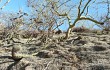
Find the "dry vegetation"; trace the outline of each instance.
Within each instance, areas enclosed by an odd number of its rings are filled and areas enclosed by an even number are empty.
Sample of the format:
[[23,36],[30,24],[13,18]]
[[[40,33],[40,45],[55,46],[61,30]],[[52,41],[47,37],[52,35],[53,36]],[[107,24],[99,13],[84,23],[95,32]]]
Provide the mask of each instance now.
[[[35,62],[36,60],[39,62],[40,62],[38,58],[37,60],[37,57],[45,59],[42,61],[43,67],[44,66],[42,70],[48,70],[50,64],[50,66],[51,66],[53,62],[53,66],[56,66],[58,70],[68,70],[68,68],[63,69],[63,66],[71,66],[78,68],[79,70],[81,66],[79,65],[82,64],[82,66],[84,61],[85,62],[89,63],[90,59],[92,64],[92,53],[95,56],[93,56],[94,58],[93,59],[97,59],[94,57],[96,57],[93,53],[95,51],[97,51],[94,53],[98,54],[97,52],[99,51],[103,51],[108,49],[108,47],[102,46],[103,45],[105,45],[110,46],[109,34],[110,32],[110,20],[109,16],[110,12],[109,5],[109,0],[102,1],[98,2],[95,0],[78,0],[78,2],[74,3],[74,1],[70,0],[42,0],[42,3],[41,0],[27,0],[27,5],[30,10],[31,8],[31,13],[25,13],[24,11],[20,10],[16,13],[11,13],[9,12],[7,16],[7,13],[3,13],[2,16],[4,16],[0,19],[6,22],[5,23],[3,22],[0,23],[0,44],[1,48],[3,47],[7,47],[5,48],[5,52],[7,51],[12,53],[10,58],[8,59],[12,59],[16,62],[17,61],[19,61],[24,58],[30,57],[29,59],[35,58],[34,61],[26,63],[27,66],[24,67],[26,67],[30,65],[28,64],[32,64],[36,66]],[[89,13],[92,7],[92,5],[96,5],[101,4],[103,3],[107,5],[107,13],[104,13],[107,15],[102,15],[99,17],[95,17]],[[94,23],[96,23],[94,24],[102,29],[100,30],[90,29],[85,27],[84,25],[80,27],[75,27],[76,24],[82,22],[82,20],[85,21],[90,21]],[[26,56],[25,53],[23,56],[22,53],[20,58],[18,55],[15,54],[19,51],[20,51],[19,47],[16,47],[17,44],[19,44],[23,46],[26,50],[21,51],[24,52],[26,51],[29,55]],[[66,31],[64,31],[59,28],[61,28],[60,26],[64,25],[65,21],[68,27]],[[58,65],[57,66],[55,59],[57,60],[61,59],[62,60],[61,64],[63,65],[58,67],[59,64],[60,66],[60,61]],[[12,0],[7,0],[7,2],[1,7],[1,11],[8,3]],[[83,50],[85,53],[86,49],[87,51],[89,50],[91,55],[89,58],[89,55],[83,53]],[[84,47],[89,45],[89,47],[92,46],[92,48]],[[45,60],[48,62],[45,67]],[[44,58],[52,58],[48,61],[47,59]],[[10,47],[14,46],[10,51]],[[76,45],[79,48],[75,48]],[[106,37],[106,36],[109,38],[108,40]],[[75,70],[71,68],[70,70]],[[68,62],[69,63],[64,63],[64,62]],[[52,70],[56,70],[54,69],[49,69]],[[1,54],[2,52],[2,51],[0,52]],[[100,44],[101,44],[101,46],[99,45]],[[106,53],[105,51],[104,54]],[[26,60],[29,61],[31,60]],[[84,68],[83,66],[81,67]],[[37,69],[40,70],[42,69]],[[97,47],[98,45],[98,49]],[[9,51],[8,49],[9,47]],[[55,65],[54,64],[55,61]]]
[[[10,34],[12,37],[12,34],[17,34],[15,35],[21,34],[25,39],[25,37],[29,38],[29,36],[37,37],[36,36],[38,35],[36,34],[42,33],[40,34],[44,35],[48,34],[49,37],[53,35],[55,32],[55,34],[59,34],[63,32],[59,27],[63,25],[65,22],[66,20],[67,22],[66,24],[69,26],[67,30],[65,35],[65,39],[67,39],[69,36],[72,29],[74,32],[74,27],[79,21],[84,20],[88,20],[94,22],[98,26],[104,30],[109,30],[110,26],[109,15],[109,1],[107,0],[107,2],[100,1],[98,2],[94,0],[95,1],[89,0],[87,1],[79,0],[76,5],[76,3],[70,4],[73,2],[70,0],[65,0],[63,1],[59,0],[53,1],[55,0],[43,0],[42,2],[39,0],[35,1],[27,0],[27,5],[31,10],[32,8],[32,13],[30,14],[24,13],[23,11],[19,10],[20,11],[16,14],[15,12],[15,14],[9,13],[8,20],[7,22],[11,22],[7,24],[9,25],[7,27],[6,25],[5,32],[6,30],[6,29],[10,31],[7,31],[9,35]],[[103,3],[107,4],[107,11],[108,9],[106,17],[102,17],[103,15],[101,16],[100,21],[96,20],[95,19],[97,18],[93,18],[93,17],[89,15],[89,11],[88,11],[92,4],[101,4],[99,3]],[[10,1],[11,0],[7,0],[7,1],[4,5],[3,7],[5,7]],[[82,31],[86,29],[84,28],[80,27],[82,28],[78,28],[78,30]],[[20,29],[21,25],[25,30]],[[76,9],[76,13],[74,13],[73,9]],[[2,17],[5,18],[7,17]],[[74,21],[73,19],[74,17]],[[56,31],[57,30],[59,31]]]

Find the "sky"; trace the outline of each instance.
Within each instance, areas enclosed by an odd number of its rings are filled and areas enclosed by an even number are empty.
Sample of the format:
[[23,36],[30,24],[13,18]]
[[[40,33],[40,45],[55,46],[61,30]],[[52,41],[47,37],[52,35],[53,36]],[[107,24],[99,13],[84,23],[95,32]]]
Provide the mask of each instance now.
[[[20,8],[23,12],[28,12],[29,10],[26,5],[26,1],[28,0],[10,0],[10,1],[2,10],[2,11],[11,12],[18,12]],[[95,17],[96,16],[98,15],[96,14],[97,12],[101,15],[103,15],[103,14],[106,10],[105,6],[106,8],[106,4],[104,7],[104,3],[102,6],[102,4],[97,6],[96,5],[92,5],[93,7],[100,8],[99,10],[98,8],[98,11],[94,12],[94,10],[89,10],[89,13],[93,16]],[[80,24],[75,25],[77,26],[81,26],[81,25],[85,24],[86,25],[85,26],[89,27],[87,26],[91,26],[91,24],[86,24],[84,23],[93,23],[91,22],[80,22]],[[61,25],[61,29],[65,30],[69,27],[66,27],[69,25],[65,24],[62,26]],[[1,0],[0,5],[0,9],[3,5],[7,0]],[[95,26],[96,29],[99,27]],[[101,8],[99,7],[103,7]],[[74,0],[74,1],[75,1],[76,0]],[[77,3],[77,0],[76,1]],[[100,0],[98,0],[98,1],[99,1]],[[74,3],[74,2],[73,1],[73,3]],[[97,18],[96,17],[96,19],[97,19]],[[65,23],[66,23],[66,22],[65,21]]]
[[[22,9],[23,11],[27,11],[27,10],[26,6],[27,8],[26,3],[27,0],[10,0],[10,2],[4,7],[2,11],[7,11],[14,12],[18,12],[19,9]],[[3,5],[7,0],[2,0],[0,3],[0,9]]]

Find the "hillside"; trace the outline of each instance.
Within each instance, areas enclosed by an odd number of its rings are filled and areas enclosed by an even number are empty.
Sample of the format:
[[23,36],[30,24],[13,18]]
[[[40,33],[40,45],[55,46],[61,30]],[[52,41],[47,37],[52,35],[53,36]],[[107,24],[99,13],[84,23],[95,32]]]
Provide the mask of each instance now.
[[[73,32],[70,37],[66,40],[64,40],[60,37],[64,36],[64,34],[56,34],[52,37],[54,38],[46,38],[46,40],[43,44],[41,39],[44,39],[40,36],[36,37],[38,38],[33,38],[29,43],[25,43],[27,42],[27,39],[19,39],[21,40],[13,39],[19,42],[11,42],[8,44],[0,40],[1,44],[0,49],[0,70],[110,70],[110,32],[106,33],[88,32]],[[19,48],[20,46],[20,50],[16,53],[15,53],[18,58],[22,57],[19,61],[17,60],[13,60],[11,53],[12,53],[12,47]],[[19,54],[21,55],[18,55]]]

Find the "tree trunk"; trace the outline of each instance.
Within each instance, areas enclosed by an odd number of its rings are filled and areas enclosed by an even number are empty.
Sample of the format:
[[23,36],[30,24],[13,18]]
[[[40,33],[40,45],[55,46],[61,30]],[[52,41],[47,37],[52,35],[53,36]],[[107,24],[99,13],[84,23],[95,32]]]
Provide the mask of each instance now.
[[68,38],[71,31],[71,28],[69,27],[66,33],[65,39],[67,39]]
[[67,39],[69,36],[73,27],[76,25],[74,24],[72,25],[70,25],[66,33],[65,39]]

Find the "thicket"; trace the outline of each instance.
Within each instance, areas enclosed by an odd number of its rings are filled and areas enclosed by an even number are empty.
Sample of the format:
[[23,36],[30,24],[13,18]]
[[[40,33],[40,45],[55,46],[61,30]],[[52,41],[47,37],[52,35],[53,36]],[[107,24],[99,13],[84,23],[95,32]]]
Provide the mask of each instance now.
[[[68,27],[66,33],[65,31],[65,35],[64,39],[67,39],[69,36],[72,29],[73,31],[73,29],[77,23],[81,23],[83,19],[83,21],[90,21],[94,23],[102,29],[108,31],[110,30],[110,16],[109,4],[110,4],[109,0],[99,0],[101,1],[93,0],[60,0],[27,0],[27,7],[32,11],[28,13],[23,12],[25,11],[20,10],[16,13],[5,13],[1,15],[3,16],[1,20],[6,22],[1,22],[1,24],[3,24],[5,26],[4,29],[1,30],[1,33],[5,35],[6,37],[11,38],[21,35],[25,38],[33,37],[37,37],[38,34],[47,35],[49,37],[56,33],[57,34],[63,33],[61,32],[64,31],[60,29],[60,26],[64,25],[65,23]],[[99,13],[95,13],[99,11],[96,7],[101,5],[100,4],[103,5],[101,4],[107,5],[107,12],[105,17]],[[1,12],[2,10],[11,0],[8,0],[1,8]],[[94,14],[98,14],[102,16],[97,16],[91,15],[91,10],[92,12],[93,10]],[[84,29],[82,28],[81,30],[83,31]],[[101,7],[97,7],[99,8]],[[4,24],[5,23],[7,24]]]

